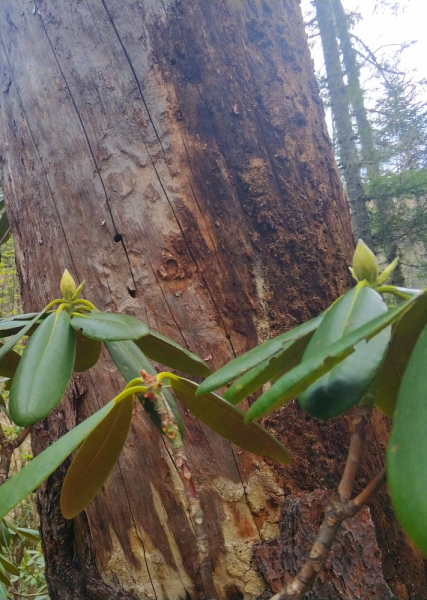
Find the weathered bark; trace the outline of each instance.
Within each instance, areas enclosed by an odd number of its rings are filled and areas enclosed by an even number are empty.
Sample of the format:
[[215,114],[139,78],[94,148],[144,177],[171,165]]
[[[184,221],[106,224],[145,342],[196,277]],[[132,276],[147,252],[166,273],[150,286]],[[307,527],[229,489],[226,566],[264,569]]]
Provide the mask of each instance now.
[[333,116],[336,127],[338,144],[351,212],[354,235],[358,239],[362,239],[369,247],[373,248],[373,242],[366,205],[366,200],[360,173],[360,162],[355,141],[355,135],[352,125],[349,107],[349,100],[343,76],[337,39],[332,0],[316,0],[315,3],[317,19],[322,45],[327,77],[327,82]]
[[[318,313],[349,284],[347,266],[354,246],[350,223],[325,124],[297,1],[182,2],[113,0],[81,2],[9,0],[0,3],[2,97],[0,126],[5,195],[13,232],[25,309],[34,310],[56,295],[62,270],[67,266],[78,280],[87,279],[86,294],[102,310],[128,312],[201,355],[215,368],[253,345]],[[39,504],[50,595],[53,600],[170,599],[203,597],[195,541],[179,476],[161,438],[142,412],[137,413],[123,454],[108,481],[84,515],[69,523],[61,517],[58,506],[62,467],[39,489]],[[346,452],[348,428],[346,419],[323,424],[304,416],[293,403],[267,419],[265,424],[294,451],[295,463],[287,469],[236,450],[186,414],[186,451],[207,519],[218,597],[228,599],[260,597],[266,589],[253,557],[253,544],[277,537],[283,498],[338,482]],[[98,366],[76,380],[58,410],[36,428],[33,437],[36,452],[112,398],[124,383],[106,354]],[[422,599],[425,592],[422,562],[406,545],[394,520],[384,526],[379,505],[373,507],[385,576],[394,590],[399,583]],[[387,427],[379,415],[371,437],[365,479],[379,470]],[[399,562],[387,559],[391,548]]]

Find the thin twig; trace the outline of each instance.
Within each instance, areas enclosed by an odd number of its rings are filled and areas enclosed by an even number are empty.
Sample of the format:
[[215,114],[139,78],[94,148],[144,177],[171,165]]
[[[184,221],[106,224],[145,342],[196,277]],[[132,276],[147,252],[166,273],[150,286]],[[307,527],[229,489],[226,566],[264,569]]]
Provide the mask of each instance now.
[[346,464],[342,478],[338,487],[338,493],[341,501],[346,502],[350,499],[356,474],[359,464],[360,456],[363,445],[365,441],[367,425],[372,415],[373,407],[366,404],[360,404],[358,408],[358,414],[351,437],[349,450]]
[[343,521],[356,515],[359,511],[371,498],[383,484],[386,479],[386,472],[384,468],[355,499],[349,500],[360,460],[361,451],[366,437],[366,430],[372,411],[372,407],[366,404],[361,404],[351,437],[349,452],[343,475],[337,490],[332,493],[325,510],[324,517],[315,541],[311,549],[309,556],[293,580],[284,586],[282,590],[271,598],[271,600],[297,600],[310,590],[327,559],[333,542]]
[[4,484],[8,479],[13,452],[16,448],[20,447],[23,442],[31,431],[31,427],[27,427],[22,430],[14,440],[10,440],[4,433],[3,427],[0,424],[0,444],[1,448],[0,469],[0,485]]

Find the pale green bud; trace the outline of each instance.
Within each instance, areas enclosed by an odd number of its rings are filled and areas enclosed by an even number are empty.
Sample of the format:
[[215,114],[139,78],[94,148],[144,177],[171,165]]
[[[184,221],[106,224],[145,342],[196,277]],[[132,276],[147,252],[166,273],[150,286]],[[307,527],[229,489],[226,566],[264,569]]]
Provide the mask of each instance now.
[[73,278],[67,269],[65,269],[61,281],[60,286],[60,290],[62,295],[65,300],[71,300],[76,290],[76,286],[75,282]]
[[366,280],[371,284],[375,284],[379,273],[379,268],[377,260],[374,254],[362,240],[359,240],[353,258],[353,270],[358,281]]

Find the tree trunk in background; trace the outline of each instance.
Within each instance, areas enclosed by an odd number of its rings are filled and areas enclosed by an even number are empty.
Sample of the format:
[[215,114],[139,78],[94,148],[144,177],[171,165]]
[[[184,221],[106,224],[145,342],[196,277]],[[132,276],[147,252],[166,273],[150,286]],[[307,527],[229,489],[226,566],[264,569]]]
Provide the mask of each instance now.
[[[335,16],[336,28],[340,44],[346,74],[348,79],[347,92],[347,98],[353,107],[353,113],[356,120],[357,131],[361,146],[362,162],[360,166],[365,167],[368,180],[371,181],[380,175],[379,163],[374,141],[373,129],[368,119],[364,101],[364,93],[360,84],[360,74],[355,50],[352,44],[347,18],[341,0],[333,0],[332,4]],[[395,241],[384,244],[387,263],[391,263],[399,254],[399,249]],[[389,281],[395,285],[405,286],[405,282],[400,260]],[[381,203],[377,203],[376,209],[383,215],[384,211]]]
[[352,43],[346,14],[341,0],[333,0],[332,4],[335,16],[336,28],[340,44],[346,74],[348,79],[347,92],[347,97],[353,108],[353,113],[356,120],[357,129],[362,149],[362,166],[366,168],[368,178],[372,179],[380,174],[376,151],[373,136],[373,131],[368,119],[364,103],[364,94],[360,84],[360,74],[355,51]]
[[368,246],[373,248],[373,242],[366,205],[366,201],[360,173],[360,165],[349,108],[349,101],[342,71],[332,4],[331,0],[315,0],[316,14],[322,45],[327,77],[327,82],[333,117],[336,125],[338,145],[351,212],[354,235],[358,239],[363,239]]
[[[126,312],[144,319],[149,326],[189,347],[216,368],[254,345],[320,312],[350,284],[347,267],[354,247],[349,217],[326,129],[298,2],[261,1],[183,2],[113,0],[81,2],[9,0],[0,3],[2,99],[0,125],[5,196],[14,237],[25,310],[35,310],[57,295],[62,270],[67,266],[78,280],[86,279],[86,294],[101,310]],[[178,475],[161,437],[142,412],[133,421],[126,447],[108,482],[85,513],[71,522],[63,520],[57,504],[64,468],[60,468],[41,488],[38,495],[47,579],[52,600],[114,600],[203,598],[193,535]],[[315,489],[334,485],[340,477],[348,442],[348,421],[344,418],[323,425],[304,415],[291,403],[264,422],[295,453],[294,465],[285,468],[237,450],[189,416],[185,415],[187,449],[205,510],[219,599],[259,598],[283,581],[288,565],[271,554],[289,520],[288,503]],[[358,597],[383,597],[389,585],[400,597],[427,597],[422,560],[406,545],[384,493],[372,510],[375,527],[367,510],[364,529],[376,558],[367,564],[368,578],[355,569],[348,535],[345,554],[337,555],[327,581],[329,598],[338,598],[356,585]],[[76,377],[59,409],[34,429],[33,446],[36,453],[113,397],[124,383],[107,355],[90,373]],[[380,468],[387,431],[387,420],[376,415],[361,484]],[[302,561],[304,550],[296,549],[297,560]]]

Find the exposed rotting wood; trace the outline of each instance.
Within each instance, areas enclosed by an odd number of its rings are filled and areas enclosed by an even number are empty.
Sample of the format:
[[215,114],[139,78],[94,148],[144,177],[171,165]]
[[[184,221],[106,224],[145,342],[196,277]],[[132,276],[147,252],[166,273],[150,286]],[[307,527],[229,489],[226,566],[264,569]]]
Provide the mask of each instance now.
[[[231,357],[323,310],[350,283],[347,268],[353,247],[349,217],[325,124],[297,1],[223,0],[217,2],[144,0],[93,0],[80,2],[3,0],[0,6],[2,100],[0,122],[4,192],[13,233],[25,309],[34,310],[56,295],[62,271],[67,267],[79,281],[86,279],[86,294],[101,310],[126,312],[144,319],[150,326],[190,348],[216,368]],[[57,504],[62,469],[41,490],[39,504],[51,600],[99,598],[203,598],[195,541],[180,478],[163,441],[142,412],[133,422],[125,450],[106,485],[87,510],[87,515],[70,524],[61,518]],[[235,450],[186,414],[186,451],[205,513],[218,595],[226,600],[258,597],[266,588],[253,560],[253,543],[276,537],[284,495],[305,492],[337,481],[346,449],[346,420],[323,424],[305,418],[293,403],[265,421],[289,445],[296,458],[294,466],[285,469]],[[78,380],[86,388],[62,403],[61,409],[38,428],[33,440],[37,451],[113,397],[123,382],[106,354],[99,365]],[[402,584],[421,599],[426,588],[420,561],[404,543],[395,523],[374,509],[381,549],[392,548],[400,564],[390,559],[383,573],[391,587]],[[369,478],[381,466],[376,451],[386,439],[386,423],[378,416],[365,476]]]

